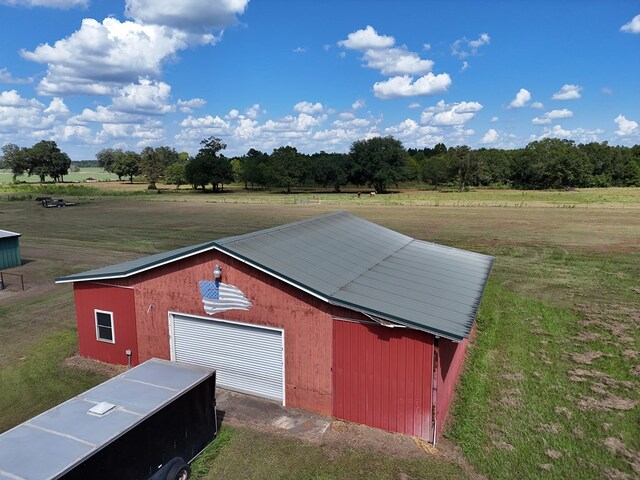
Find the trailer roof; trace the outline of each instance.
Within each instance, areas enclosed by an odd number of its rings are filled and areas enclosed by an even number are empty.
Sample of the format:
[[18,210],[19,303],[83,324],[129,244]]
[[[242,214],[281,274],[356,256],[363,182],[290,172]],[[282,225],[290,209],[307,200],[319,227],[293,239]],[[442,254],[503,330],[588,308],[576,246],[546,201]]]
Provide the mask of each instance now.
[[[104,446],[110,443],[179,396],[211,375],[213,370],[202,367],[152,359],[117,376],[27,421],[0,435],[0,479],[55,479],[65,473]],[[109,410],[102,417],[88,411],[98,405]]]
[[230,237],[56,279],[58,283],[124,278],[164,264],[214,249],[225,253],[332,304],[346,307],[378,319],[421,330],[458,341],[469,336],[494,261],[493,257],[416,239],[344,212],[335,212],[330,214],[238,236]]

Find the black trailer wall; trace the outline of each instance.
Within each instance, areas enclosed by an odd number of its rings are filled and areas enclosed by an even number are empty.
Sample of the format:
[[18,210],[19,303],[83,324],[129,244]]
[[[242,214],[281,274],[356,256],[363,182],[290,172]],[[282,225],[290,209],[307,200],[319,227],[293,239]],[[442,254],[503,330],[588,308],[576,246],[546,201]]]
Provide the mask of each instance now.
[[65,480],[111,480],[115,479],[136,480],[146,480],[158,471],[160,467],[178,456],[188,463],[216,437],[217,433],[215,406],[215,374],[189,390],[180,397],[119,436],[83,462],[57,478]]

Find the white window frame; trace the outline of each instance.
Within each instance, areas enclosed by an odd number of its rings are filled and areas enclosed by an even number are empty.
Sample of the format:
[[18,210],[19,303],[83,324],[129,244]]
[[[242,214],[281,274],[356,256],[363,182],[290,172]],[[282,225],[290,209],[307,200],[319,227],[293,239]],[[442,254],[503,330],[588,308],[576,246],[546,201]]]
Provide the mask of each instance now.
[[[108,343],[115,344],[115,338],[114,317],[113,312],[96,309],[94,309],[94,315],[96,335],[96,340],[102,342]],[[98,313],[109,315],[110,319],[110,325],[112,336],[111,340],[103,338],[100,338],[100,335],[98,323]]]

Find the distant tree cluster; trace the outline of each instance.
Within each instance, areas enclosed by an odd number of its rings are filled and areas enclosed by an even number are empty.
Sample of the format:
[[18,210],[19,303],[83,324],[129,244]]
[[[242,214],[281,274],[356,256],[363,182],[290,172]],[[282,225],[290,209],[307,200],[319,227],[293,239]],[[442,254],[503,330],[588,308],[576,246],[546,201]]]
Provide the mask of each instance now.
[[[98,166],[132,182],[136,176],[143,176],[152,190],[160,180],[178,187],[187,184],[205,190],[210,184],[213,191],[223,191],[225,183],[242,182],[246,188],[280,188],[288,192],[297,187],[330,187],[337,193],[347,184],[381,192],[405,182],[435,186],[450,186],[462,190],[477,186],[506,186],[525,189],[626,186],[640,186],[640,144],[632,147],[610,146],[606,142],[581,144],[568,140],[550,138],[531,142],[525,148],[509,150],[483,148],[475,150],[467,146],[446,147],[442,142],[431,148],[406,150],[400,141],[390,136],[355,141],[347,154],[321,152],[310,155],[302,154],[293,145],[276,148],[269,154],[252,148],[243,156],[228,158],[221,153],[227,146],[222,140],[212,136],[201,141],[198,153],[193,157],[168,146],[144,148],[140,153],[110,148],[101,149],[96,155]],[[4,145],[0,166],[11,169],[15,177],[22,174],[37,175],[43,182],[48,175],[55,181],[62,181],[71,164],[69,157],[58,149],[54,141],[42,141],[29,148],[21,148],[13,144]]]
[[550,189],[585,187],[640,186],[640,144],[632,147],[610,146],[605,142],[576,145],[572,140],[549,138],[529,143],[525,148],[512,150],[490,149],[473,150],[465,146],[447,148],[440,143],[434,149],[410,150],[410,179],[434,185],[455,184],[461,189],[471,186],[495,186],[502,185],[526,189]]

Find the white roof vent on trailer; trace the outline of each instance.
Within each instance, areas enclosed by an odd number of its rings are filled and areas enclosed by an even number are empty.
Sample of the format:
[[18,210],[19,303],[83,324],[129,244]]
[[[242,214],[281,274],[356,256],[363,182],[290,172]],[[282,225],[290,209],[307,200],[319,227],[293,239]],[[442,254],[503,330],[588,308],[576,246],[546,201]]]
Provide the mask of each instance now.
[[108,402],[100,402],[87,411],[88,414],[98,416],[102,416],[106,414],[112,410],[116,407],[116,405]]

